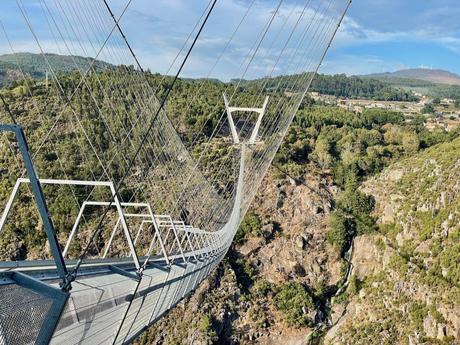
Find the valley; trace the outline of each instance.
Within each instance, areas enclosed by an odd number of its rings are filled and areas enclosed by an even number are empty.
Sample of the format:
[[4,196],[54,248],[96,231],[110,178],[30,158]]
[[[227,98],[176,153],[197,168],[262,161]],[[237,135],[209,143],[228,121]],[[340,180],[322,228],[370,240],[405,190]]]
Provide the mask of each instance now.
[[456,0],[421,1],[283,0],[98,0],[9,0],[0,4],[0,345],[460,345],[460,1]]
[[[441,127],[429,128],[430,115],[424,114],[420,105],[415,114],[406,114],[393,105],[409,106],[420,101],[356,100],[312,92],[303,103],[248,213],[242,223],[227,257],[211,277],[204,281],[197,291],[144,334],[136,344],[296,344],[455,344],[460,338],[458,311],[460,300],[458,263],[457,194],[456,172],[460,132],[456,127],[449,131]],[[40,78],[12,81],[0,91],[31,138],[37,135],[37,117],[45,124],[51,121],[58,110],[56,90],[51,83]],[[183,112],[181,105],[198,86],[196,80],[179,80],[179,92],[167,106],[175,126],[186,143],[196,137],[206,118],[216,118],[222,110],[208,105],[218,101],[225,83],[209,80],[205,86],[211,98],[205,99],[190,112]],[[39,222],[30,200],[18,212],[0,238],[1,257],[8,260],[43,257],[44,236],[35,230]],[[49,195],[59,238],[65,239],[71,226],[64,200],[70,196],[63,190],[50,190]],[[69,165],[66,173],[72,175],[73,167],[89,164],[74,155],[75,147],[66,138],[67,127],[60,127],[60,139],[52,142]],[[212,150],[202,163],[210,175],[214,168],[213,159],[229,154],[215,138]],[[4,204],[18,170],[2,171],[1,199]],[[14,143],[5,142],[0,151],[3,164],[14,166]],[[45,154],[36,157],[37,165],[60,170],[56,157]],[[111,83],[115,72],[111,68],[99,72],[104,82]],[[89,222],[78,235],[84,239],[93,223]],[[77,76],[71,72],[63,72],[71,82]],[[251,97],[251,83],[247,83],[245,97]],[[148,74],[157,84],[161,76]],[[199,139],[202,146],[207,138],[205,132]],[[22,222],[24,214],[30,214],[29,222]],[[71,248],[71,256],[78,252],[79,248]],[[352,77],[343,83],[357,82]],[[86,107],[84,99],[77,106]],[[444,106],[440,103],[433,106],[440,109]],[[78,210],[70,209],[74,217]]]

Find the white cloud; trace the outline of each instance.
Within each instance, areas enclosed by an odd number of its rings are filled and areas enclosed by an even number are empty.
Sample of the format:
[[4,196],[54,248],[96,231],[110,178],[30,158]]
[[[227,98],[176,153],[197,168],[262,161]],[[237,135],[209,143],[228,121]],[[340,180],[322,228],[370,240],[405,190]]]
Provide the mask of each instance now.
[[416,42],[435,43],[443,46],[456,52],[460,52],[460,36],[454,36],[455,33],[443,31],[440,27],[427,25],[421,28],[414,28],[409,31],[378,31],[370,28],[364,27],[352,18],[345,18],[336,38],[335,45],[339,47],[374,43],[391,42]]
[[[136,0],[126,13],[121,24],[143,67],[162,73],[167,72],[170,65],[183,46],[185,40],[205,9],[209,1],[161,0],[153,2],[149,0]],[[299,30],[288,46],[283,46],[303,10],[303,1],[286,0],[280,9],[244,78],[254,78],[269,74],[291,73],[301,67],[309,69],[314,67],[312,61],[320,59],[321,50],[308,51],[315,41],[313,33],[317,27],[321,30],[329,29],[318,24],[328,22],[329,16],[322,14],[315,15],[310,8],[304,13],[300,28],[311,26],[311,32],[304,35],[304,40],[309,43],[298,50],[303,60],[290,58],[296,47],[296,42],[301,36]],[[218,4],[203,32],[184,70],[183,76],[203,76],[208,74],[249,6],[249,1],[237,0],[221,0]],[[238,78],[244,72],[246,63],[251,59],[253,49],[257,44],[259,35],[273,14],[277,1],[266,0],[255,2],[248,16],[239,29],[223,57],[212,72],[211,76],[225,79]],[[43,49],[48,52],[67,54],[70,47],[73,54],[95,56],[108,29],[114,24],[109,17],[105,18],[105,29],[97,33],[97,26],[92,25],[90,35],[91,41],[83,36],[76,38],[72,34],[66,36],[68,47],[54,41],[43,15],[39,13],[40,9],[29,6],[28,10]],[[11,32],[15,37],[15,50],[37,52],[39,50],[22,18],[11,20],[2,17],[0,4],[0,18],[8,22]],[[108,48],[103,50],[100,58],[109,62],[133,64],[132,57],[120,37],[116,32],[115,38],[110,40]],[[128,0],[112,0],[110,4],[114,7],[115,13],[119,15],[126,4]],[[311,7],[316,8],[328,4],[322,0],[311,0]],[[174,73],[186,50],[184,50],[170,73]],[[4,45],[0,42],[1,52],[10,52]],[[347,0],[341,0],[334,3],[346,5]],[[279,55],[284,48],[282,59],[277,63]],[[79,33],[82,25],[73,25]],[[17,37],[18,30],[25,37]],[[47,0],[52,10],[53,1]],[[92,37],[99,34],[99,41]],[[361,28],[354,26],[355,33]],[[69,32],[67,28],[61,32]],[[87,16],[88,23],[92,20]],[[321,42],[323,46],[327,43]]]
[[368,56],[345,54],[341,54],[326,60],[321,67],[319,72],[329,74],[364,75],[374,73],[381,73],[405,68],[406,66],[401,65],[398,61],[388,61],[376,56]]

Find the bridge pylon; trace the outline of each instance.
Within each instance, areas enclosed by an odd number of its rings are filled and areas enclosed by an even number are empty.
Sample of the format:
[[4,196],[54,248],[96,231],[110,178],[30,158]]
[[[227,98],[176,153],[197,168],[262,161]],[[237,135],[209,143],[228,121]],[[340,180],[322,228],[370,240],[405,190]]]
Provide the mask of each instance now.
[[269,96],[266,96],[262,107],[261,108],[251,107],[238,107],[230,106],[229,102],[225,93],[224,92],[223,96],[228,120],[234,144],[240,144],[242,140],[241,139],[237,131],[233,116],[233,113],[236,112],[257,113],[258,117],[253,129],[251,135],[249,139],[246,143],[252,145],[256,144],[259,134],[260,127],[268,105],[269,100]]

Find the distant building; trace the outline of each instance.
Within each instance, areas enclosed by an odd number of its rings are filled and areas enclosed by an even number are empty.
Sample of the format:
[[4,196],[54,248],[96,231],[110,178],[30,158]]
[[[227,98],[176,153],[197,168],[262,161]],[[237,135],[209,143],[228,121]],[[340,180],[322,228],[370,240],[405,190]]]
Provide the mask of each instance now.
[[451,105],[455,104],[455,100],[449,98],[445,98],[441,100],[441,105]]
[[354,106],[353,111],[357,114],[362,114],[364,110],[364,108],[360,106]]

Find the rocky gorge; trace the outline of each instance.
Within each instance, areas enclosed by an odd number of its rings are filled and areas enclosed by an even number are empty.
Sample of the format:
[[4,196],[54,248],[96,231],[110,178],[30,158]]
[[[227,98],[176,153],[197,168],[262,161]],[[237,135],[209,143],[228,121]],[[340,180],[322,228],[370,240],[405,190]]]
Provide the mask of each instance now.
[[[434,147],[390,166],[380,174],[367,180],[361,187],[361,191],[374,196],[376,203],[374,214],[379,228],[373,233],[356,237],[345,255],[353,249],[349,265],[345,256],[327,241],[328,219],[341,192],[326,174],[307,174],[300,182],[289,178],[277,179],[271,173],[254,201],[251,213],[260,217],[261,233],[246,233],[244,240],[237,242],[222,265],[189,299],[172,311],[139,340],[139,344],[272,344],[300,345],[320,344],[460,344],[460,270],[458,168],[460,161],[460,139]],[[280,307],[278,297],[289,283],[301,285],[311,302],[299,307],[307,322],[294,324],[289,316],[300,317]],[[169,333],[160,332],[167,325]]]

